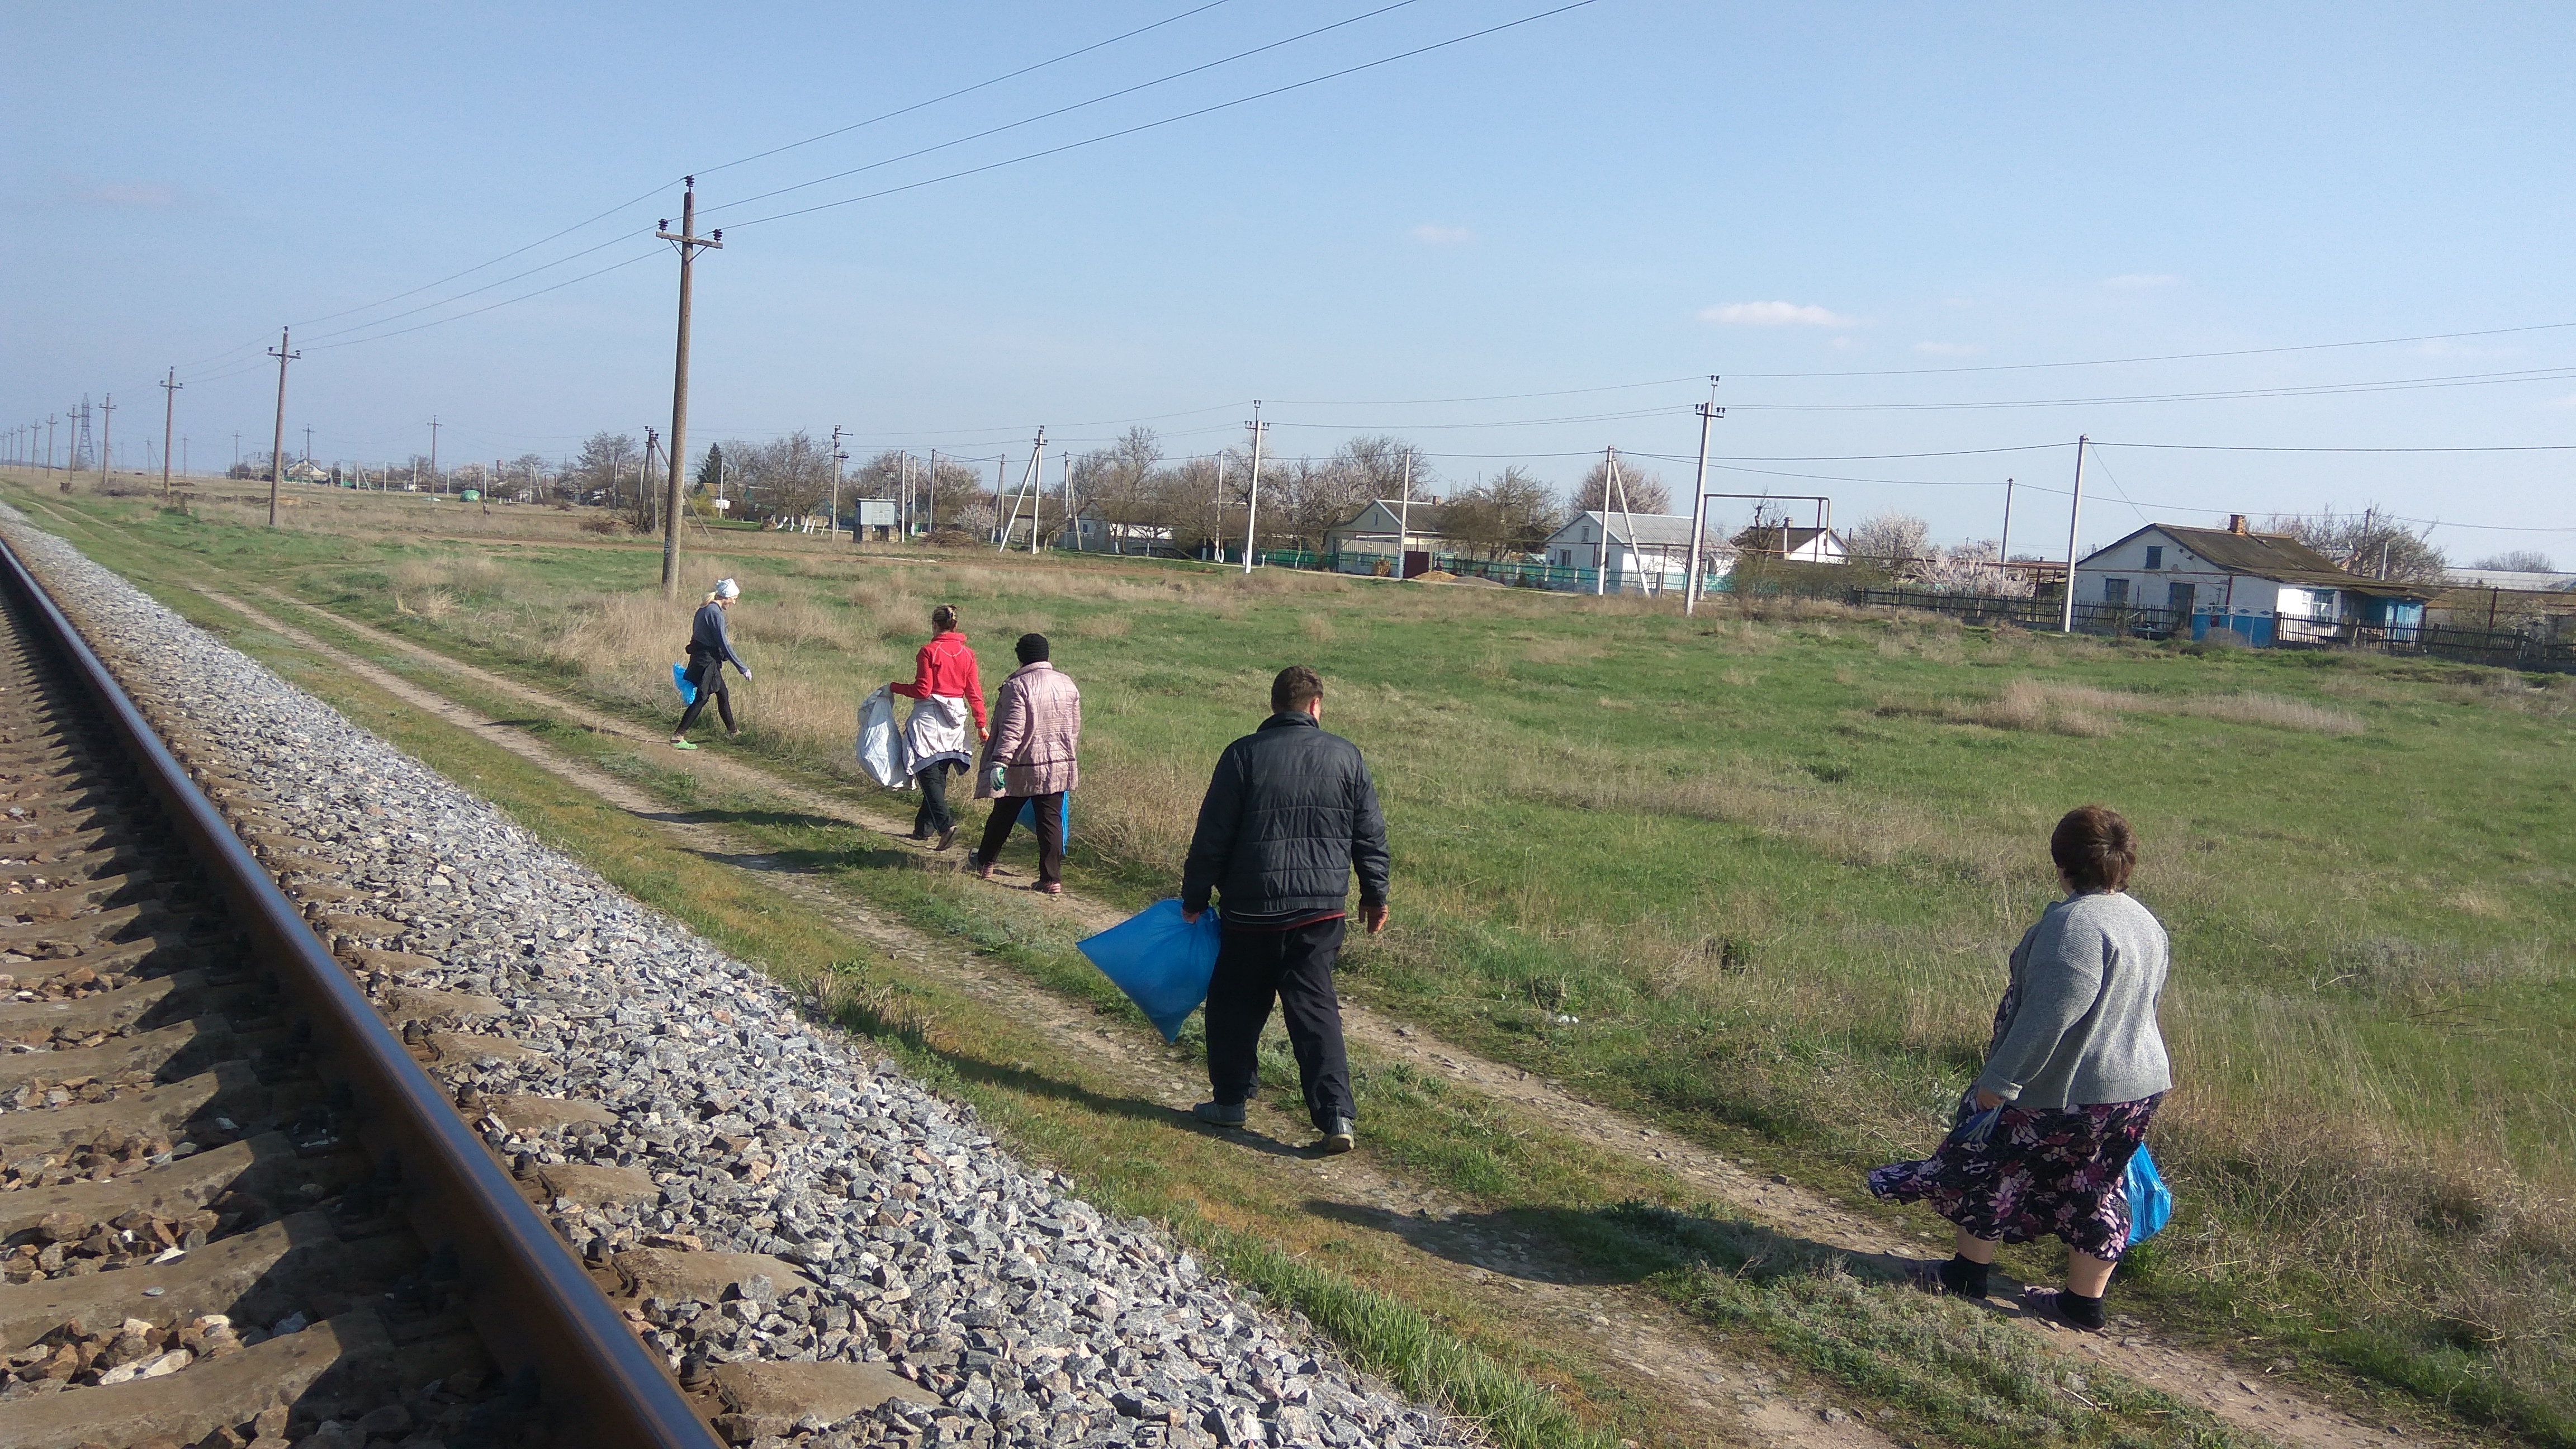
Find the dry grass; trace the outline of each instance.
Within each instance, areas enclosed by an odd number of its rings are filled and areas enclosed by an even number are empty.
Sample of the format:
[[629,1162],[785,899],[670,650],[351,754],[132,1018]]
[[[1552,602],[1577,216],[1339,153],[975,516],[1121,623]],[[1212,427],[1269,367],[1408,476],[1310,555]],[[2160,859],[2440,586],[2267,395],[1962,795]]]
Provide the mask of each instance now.
[[2120,714],[2186,716],[2259,727],[2340,736],[2364,733],[2366,721],[2351,712],[2276,695],[2247,692],[2212,695],[2168,696],[2022,678],[2011,680],[1999,697],[1989,700],[1881,700],[1879,714],[1929,716],[1996,729],[2054,733],[2080,737],[2099,737],[2118,733]]

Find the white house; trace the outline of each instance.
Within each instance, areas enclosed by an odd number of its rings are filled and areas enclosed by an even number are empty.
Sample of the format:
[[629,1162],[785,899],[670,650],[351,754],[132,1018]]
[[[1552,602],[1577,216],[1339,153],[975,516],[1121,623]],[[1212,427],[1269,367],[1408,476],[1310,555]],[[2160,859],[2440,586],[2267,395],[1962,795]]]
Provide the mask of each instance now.
[[1178,551],[1169,525],[1138,522],[1119,522],[1108,519],[1097,505],[1083,507],[1074,520],[1059,527],[1051,543],[1055,548],[1136,556],[1176,556]]
[[[1549,588],[1579,592],[1679,592],[1684,586],[1689,566],[1691,520],[1686,516],[1583,511],[1545,540],[1544,551]],[[1702,533],[1702,588],[1731,573],[1740,550],[1713,534]]]
[[2152,523],[2078,561],[2072,576],[2078,610],[2134,610],[2149,632],[2185,632],[2197,640],[2213,629],[2232,630],[2255,646],[2349,640],[2357,629],[2383,629],[2409,636],[2421,623],[2429,591],[2415,584],[2376,580],[2345,569],[2292,536],[2250,532],[2243,515],[2235,515],[2225,530]]
[[1785,562],[1839,565],[1847,563],[1849,551],[1846,543],[1833,529],[1764,524],[1746,528],[1734,536],[1733,545],[1742,553],[1777,558]]

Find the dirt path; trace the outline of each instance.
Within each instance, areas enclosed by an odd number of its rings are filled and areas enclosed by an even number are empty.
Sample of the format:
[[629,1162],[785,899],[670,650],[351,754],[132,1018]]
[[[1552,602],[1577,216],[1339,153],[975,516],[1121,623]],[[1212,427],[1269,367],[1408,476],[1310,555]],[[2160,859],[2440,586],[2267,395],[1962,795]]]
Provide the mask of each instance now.
[[[1292,1144],[1312,1135],[1301,1123],[1254,1102],[1248,1131],[1231,1135],[1266,1152],[1279,1170],[1298,1174],[1312,1212],[1393,1236],[1411,1248],[1418,1266],[1503,1319],[1528,1321],[1557,1346],[1584,1344],[1591,1367],[1643,1403],[1668,1409],[1666,1444],[1760,1445],[1767,1449],[1877,1449],[1893,1442],[1799,1375],[1722,1353],[1709,1334],[1643,1288],[1598,1284],[1544,1240],[1498,1228],[1488,1214],[1351,1157],[1319,1158]],[[692,849],[763,874],[763,882],[847,933],[918,969],[945,977],[1008,1018],[1040,1032],[1052,1047],[1113,1071],[1122,1083],[1169,1107],[1180,1130],[1199,1130],[1186,1115],[1205,1087],[1192,1059],[1100,1024],[1091,1009],[1072,1005],[951,943],[869,911],[719,827],[674,819],[667,804],[607,772],[559,753],[508,723],[434,693],[227,595],[201,588],[204,596],[434,718],[468,732],[657,827]],[[452,666],[527,698],[541,697],[471,668]],[[764,774],[758,785],[784,795]]]
[[[1415,1063],[1505,1104],[1534,1124],[1663,1168],[1710,1198],[1785,1233],[1889,1266],[1936,1254],[1919,1241],[1901,1241],[1878,1223],[1825,1197],[1747,1170],[1713,1149],[1665,1133],[1630,1115],[1582,1100],[1552,1080],[1482,1057],[1352,1002],[1344,1005],[1345,1034],[1355,1044],[1385,1059]],[[2029,1319],[2016,1308],[2018,1284],[1998,1287],[1994,1309],[2042,1339],[2049,1350],[2082,1358],[2207,1410],[2234,1429],[2293,1449],[2367,1449],[2397,1441],[2397,1435],[2269,1379],[2263,1369],[2231,1365],[2220,1353],[2166,1342],[2144,1328],[2110,1335],[2075,1334]],[[755,764],[707,750],[667,753],[675,765],[710,781],[774,796],[800,808],[886,833],[909,830],[909,817],[788,783]],[[334,614],[334,624],[385,648],[443,668],[502,695],[540,705],[583,727],[653,747],[662,737],[548,691],[540,690]],[[217,602],[339,662],[391,692],[534,760],[529,748],[543,749],[516,729],[488,721],[227,597],[200,589]],[[1032,1020],[1053,1019],[1064,1005],[1034,988],[1005,980],[968,956],[970,969]],[[1701,1377],[1703,1359],[1656,1334],[1657,1342],[1638,1341],[1633,1360],[1659,1376],[1667,1368]],[[1054,904],[1097,929],[1124,919],[1126,912],[1069,891]],[[633,788],[588,767],[574,766],[604,782],[601,795],[626,807],[623,798],[638,798]],[[1192,1079],[1156,1086],[1184,1111],[1198,1084]],[[1613,1330],[1672,1319],[1663,1304],[1634,1320],[1613,1319]],[[1437,1252],[1457,1245],[1433,1243],[1419,1224],[1406,1228],[1407,1239]],[[1400,1203],[1414,1190],[1382,1178],[1378,1189]],[[1577,1318],[1584,1338],[1601,1339],[1604,1325]],[[1432,1208],[1432,1219],[1453,1217],[1419,1196],[1408,1212]],[[1879,1442],[1869,1439],[1799,1439],[1809,1443]],[[290,597],[263,589],[278,601],[309,609]],[[1529,1290],[1544,1303],[1551,1297],[1534,1281]],[[1136,1053],[1112,1045],[1132,1067]]]

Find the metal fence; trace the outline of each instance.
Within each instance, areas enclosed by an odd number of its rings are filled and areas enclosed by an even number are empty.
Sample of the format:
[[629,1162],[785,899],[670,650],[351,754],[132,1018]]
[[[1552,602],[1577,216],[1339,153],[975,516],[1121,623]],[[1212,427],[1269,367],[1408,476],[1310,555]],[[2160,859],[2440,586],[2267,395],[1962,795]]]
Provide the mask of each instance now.
[[[2281,620],[2271,647],[2298,649],[2353,649],[2393,655],[2433,657],[2539,672],[2576,672],[2576,630],[2563,625],[2492,630],[2428,624],[2386,626]],[[1939,612],[1978,626],[2009,623],[2038,630],[2056,631],[2063,620],[2063,601],[1892,588],[1851,590],[1849,603]],[[2191,636],[2192,619],[2167,610],[2078,603],[2075,630],[2088,634],[2155,639]]]

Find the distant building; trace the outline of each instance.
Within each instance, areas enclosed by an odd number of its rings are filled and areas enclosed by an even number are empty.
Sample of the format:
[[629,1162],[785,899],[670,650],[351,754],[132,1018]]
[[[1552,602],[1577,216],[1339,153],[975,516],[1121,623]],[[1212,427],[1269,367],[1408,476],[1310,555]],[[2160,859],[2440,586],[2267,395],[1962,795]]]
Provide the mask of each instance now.
[[2214,629],[2232,631],[2254,646],[2351,642],[2366,634],[2411,640],[2423,624],[2425,607],[2436,591],[2413,583],[2377,580],[2346,569],[2290,535],[2253,533],[2239,514],[2225,530],[2152,523],[2079,560],[2074,570],[2075,602],[2079,607],[2137,611],[2147,633],[2187,633],[2197,641]]
[[1326,530],[1324,553],[1338,559],[1338,568],[1347,573],[1373,574],[1382,562],[1390,573],[1409,578],[1427,570],[1433,554],[1461,552],[1462,542],[1449,530],[1453,509],[1433,496],[1409,501],[1375,499],[1351,518]]
[[[1549,587],[1576,592],[1637,593],[1681,592],[1687,578],[1691,549],[1691,520],[1686,516],[1587,511],[1579,513],[1544,542]],[[1732,572],[1740,550],[1714,535],[1703,533],[1701,552],[1703,589]]]
[[1839,565],[1848,562],[1849,552],[1846,542],[1832,529],[1775,525],[1758,525],[1741,530],[1732,540],[1733,546],[1743,555],[1772,558],[1787,562]]
[[2567,592],[2576,590],[2576,573],[2564,572],[2484,569],[2470,567],[2444,569],[2444,584],[2450,588],[2491,589],[2531,593]]
[[1083,507],[1071,522],[1060,526],[1050,543],[1054,548],[1135,556],[1177,557],[1180,553],[1173,539],[1173,531],[1168,525],[1143,522],[1113,522],[1095,505]]

